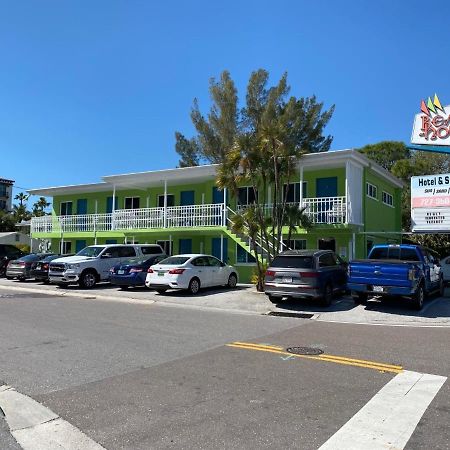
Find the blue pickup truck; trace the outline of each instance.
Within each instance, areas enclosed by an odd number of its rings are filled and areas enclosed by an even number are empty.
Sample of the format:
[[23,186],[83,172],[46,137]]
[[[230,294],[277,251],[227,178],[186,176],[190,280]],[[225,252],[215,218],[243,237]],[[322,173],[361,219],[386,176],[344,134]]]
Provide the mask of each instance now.
[[391,296],[408,297],[412,302],[412,306],[419,311],[422,307],[426,296],[432,293],[444,294],[444,281],[438,257],[432,251],[417,245],[391,245],[387,244],[373,246],[366,260],[354,260],[350,262],[348,269],[348,287],[356,304],[365,304],[369,296]]

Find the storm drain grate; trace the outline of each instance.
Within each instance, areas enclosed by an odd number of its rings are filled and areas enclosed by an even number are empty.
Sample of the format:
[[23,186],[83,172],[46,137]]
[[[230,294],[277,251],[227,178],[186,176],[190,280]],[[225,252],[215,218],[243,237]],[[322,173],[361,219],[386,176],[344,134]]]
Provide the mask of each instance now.
[[315,355],[319,355],[324,353],[322,349],[317,348],[307,347],[290,347],[286,349],[287,352],[300,355],[311,355],[311,356]]
[[267,315],[271,316],[290,317],[299,318],[303,318],[307,319],[311,318],[315,315],[313,314],[305,313],[301,313],[274,311],[270,311]]

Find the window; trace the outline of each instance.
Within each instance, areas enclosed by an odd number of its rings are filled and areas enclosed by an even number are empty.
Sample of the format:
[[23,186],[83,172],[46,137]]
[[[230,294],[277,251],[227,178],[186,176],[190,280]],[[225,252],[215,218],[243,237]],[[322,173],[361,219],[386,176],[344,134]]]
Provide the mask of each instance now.
[[214,257],[210,256],[208,257],[209,265],[210,266],[216,267],[220,267],[222,266],[222,262],[218,259]]
[[382,202],[387,205],[389,206],[393,206],[393,196],[390,194],[384,191],[382,193]]
[[0,197],[6,197],[7,195],[7,186],[2,184],[0,184]]
[[275,257],[271,264],[271,267],[284,268],[295,268],[310,269],[314,267],[313,256],[292,256],[280,255]]
[[242,187],[238,189],[238,204],[241,205],[246,205],[253,204],[257,198],[257,190],[255,196],[255,191],[252,186],[248,186],[246,187]]
[[200,256],[202,257],[195,258],[191,263],[194,266],[199,267],[203,267],[211,265],[209,263],[208,257],[204,256]]
[[6,201],[4,200],[0,200],[0,209],[2,210],[6,210]]
[[255,263],[256,261],[253,255],[247,252],[244,248],[237,244],[236,247],[236,262],[239,263]]
[[306,249],[306,239],[292,239],[294,240],[287,241],[285,242],[287,246],[288,247],[293,250],[302,250]]
[[[300,203],[300,182],[296,183],[294,183],[284,184],[283,189],[283,194],[285,198],[287,193],[287,203]],[[303,181],[303,198],[307,198],[307,182]]]
[[319,267],[325,267],[336,266],[337,264],[336,260],[333,254],[331,253],[327,253],[322,255],[319,257]]
[[160,246],[163,250],[165,254],[170,255],[172,254],[172,242],[169,240],[159,240],[155,242],[157,243],[156,244],[160,245]]
[[124,258],[126,257],[127,258],[135,257],[136,256],[136,252],[134,248],[126,246],[127,247],[123,247],[119,248],[119,257]]
[[60,214],[61,216],[72,215],[72,202],[70,201],[66,202],[61,202],[60,207]]
[[139,207],[140,202],[140,198],[138,197],[125,197],[125,201],[124,208],[127,209],[138,209]]
[[[175,202],[174,195],[172,194],[168,194],[167,197],[167,206],[170,207],[174,206]],[[158,207],[164,207],[164,195],[159,195],[158,198]]]
[[370,183],[366,183],[366,195],[371,198],[377,200],[377,187],[374,185]]
[[70,254],[71,252],[71,248],[72,244],[71,241],[63,241],[61,244],[61,254],[63,255]]
[[159,246],[153,245],[155,246],[142,246],[141,249],[143,255],[151,255],[163,253],[163,251],[161,247]]

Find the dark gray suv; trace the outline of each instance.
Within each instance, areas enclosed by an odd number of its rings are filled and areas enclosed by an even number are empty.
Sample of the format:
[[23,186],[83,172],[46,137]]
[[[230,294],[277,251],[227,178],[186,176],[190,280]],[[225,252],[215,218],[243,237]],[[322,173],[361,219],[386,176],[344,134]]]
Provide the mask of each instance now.
[[276,256],[266,271],[265,280],[265,292],[271,302],[277,303],[284,299],[293,298],[302,298],[306,297],[319,299],[326,307],[331,304],[333,295],[337,292],[346,290],[347,276],[347,264],[331,250],[292,250],[283,252]]
[[25,253],[14,246],[9,244],[0,244],[0,277],[4,277],[6,273],[6,269],[10,261],[14,260],[26,255]]

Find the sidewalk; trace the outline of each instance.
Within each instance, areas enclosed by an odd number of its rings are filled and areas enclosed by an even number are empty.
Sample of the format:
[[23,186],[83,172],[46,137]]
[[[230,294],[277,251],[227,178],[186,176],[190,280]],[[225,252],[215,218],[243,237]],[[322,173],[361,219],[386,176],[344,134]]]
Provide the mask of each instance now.
[[4,290],[52,295],[63,297],[74,297],[96,301],[115,301],[133,304],[156,304],[165,306],[198,308],[245,314],[268,314],[272,312],[279,314],[299,315],[299,317],[309,317],[313,320],[327,322],[395,326],[407,326],[450,327],[450,289],[446,288],[446,297],[430,298],[420,312],[411,309],[406,298],[390,302],[370,301],[366,306],[360,305],[356,306],[349,295],[335,299],[331,307],[322,307],[317,301],[309,300],[289,301],[273,305],[263,293],[257,293],[253,285],[240,285],[234,290],[223,288],[204,289],[194,296],[182,291],[169,291],[164,294],[159,294],[146,288],[131,289],[124,291],[108,284],[101,284],[90,290],[81,289],[76,286],[63,289],[53,285],[46,285],[32,281],[23,282],[0,279],[0,298]]

